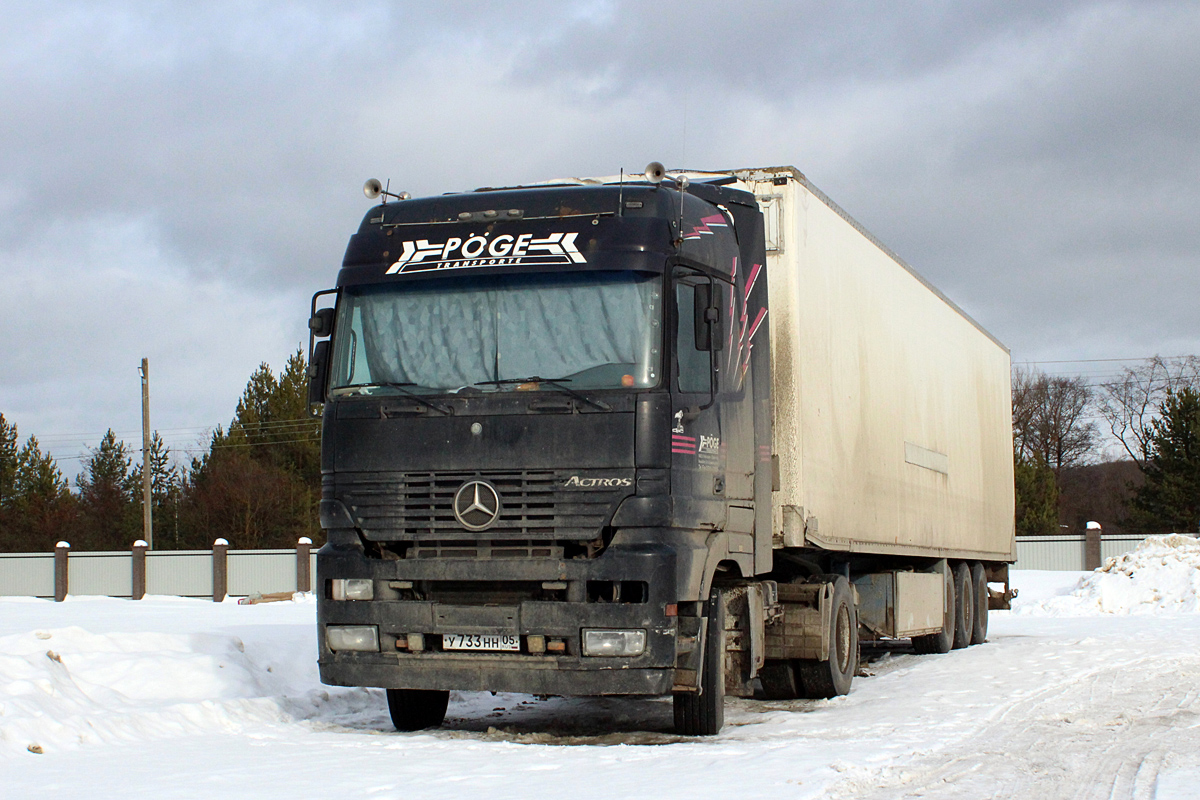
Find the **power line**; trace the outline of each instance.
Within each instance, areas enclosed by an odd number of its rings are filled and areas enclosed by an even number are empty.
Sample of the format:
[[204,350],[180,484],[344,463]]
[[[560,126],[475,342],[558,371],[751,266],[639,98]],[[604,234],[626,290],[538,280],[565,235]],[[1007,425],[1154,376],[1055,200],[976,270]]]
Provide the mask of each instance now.
[[1178,356],[1147,356],[1131,358],[1106,358],[1084,359],[1058,360],[1046,360],[1036,361],[1032,360],[1013,362],[1020,364],[1052,364],[1085,363],[1121,362],[1138,361],[1146,361],[1156,357],[1160,358],[1165,361],[1186,359],[1195,356],[1189,355],[1182,355]]
[[[318,420],[300,420],[281,420],[241,423],[222,428],[226,433],[236,426],[248,431],[270,431],[294,428],[320,424]],[[101,439],[108,434],[107,430],[103,432],[89,432],[36,435],[40,443],[52,444],[78,440],[82,442]],[[153,430],[164,440],[185,438],[187,433],[193,433],[202,436],[209,436],[215,431],[217,426],[205,426],[157,429]],[[119,440],[140,436],[140,430],[114,430],[113,435]]]
[[[316,437],[293,439],[277,441],[261,442],[252,442],[229,444],[213,445],[211,449],[219,449],[249,447],[269,446],[296,443],[318,443],[321,441],[320,436]],[[207,452],[205,448],[200,449],[182,450],[179,452],[185,452],[190,454]]]
[[[167,448],[171,454],[186,454],[190,455],[208,452],[212,449],[243,448],[248,447],[262,447],[298,443],[318,443],[322,440],[318,434],[312,437],[298,438],[273,441],[235,443],[215,445],[211,447],[197,448]],[[56,461],[80,460],[90,457],[91,453],[73,455],[53,456]],[[129,455],[140,453],[141,449],[129,451]]]

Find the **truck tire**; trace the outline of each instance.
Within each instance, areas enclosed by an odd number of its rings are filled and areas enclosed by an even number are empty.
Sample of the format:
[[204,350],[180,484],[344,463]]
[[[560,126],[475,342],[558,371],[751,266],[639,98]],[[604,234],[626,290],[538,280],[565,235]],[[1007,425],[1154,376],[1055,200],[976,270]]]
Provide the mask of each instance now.
[[970,645],[973,631],[974,621],[975,601],[970,567],[967,562],[956,562],[953,567],[955,591],[955,606],[956,610],[955,619],[953,649],[961,649]]
[[387,689],[386,693],[390,715],[395,728],[399,731],[415,731],[439,726],[444,720],[448,704],[449,692],[436,690]]
[[677,734],[689,736],[706,736],[718,734],[723,725],[725,668],[725,609],[718,590],[714,587],[707,605],[707,618],[700,688],[700,692],[680,692],[673,695],[674,727]]
[[840,576],[830,576],[833,587],[829,637],[830,643],[829,659],[824,661],[800,660],[795,663],[805,696],[809,698],[830,698],[848,693],[859,662],[858,629],[857,612],[848,580]]
[[988,626],[989,600],[988,595],[986,571],[982,563],[977,561],[972,564],[971,571],[975,602],[975,613],[971,639],[971,644],[980,644],[986,641]]
[[954,575],[952,570],[948,569],[944,572],[944,592],[945,604],[942,630],[938,633],[912,637],[915,652],[919,654],[936,654],[947,653],[952,649],[956,616],[955,601]]

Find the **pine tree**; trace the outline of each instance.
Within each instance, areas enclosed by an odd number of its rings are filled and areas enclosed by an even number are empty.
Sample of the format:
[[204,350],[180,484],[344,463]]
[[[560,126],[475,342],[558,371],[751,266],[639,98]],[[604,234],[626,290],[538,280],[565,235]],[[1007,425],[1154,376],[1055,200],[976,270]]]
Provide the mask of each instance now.
[[227,431],[216,428],[207,454],[194,460],[184,483],[179,522],[186,547],[206,547],[216,536],[222,536],[238,547],[292,547],[299,536],[317,537],[319,530],[317,511],[320,491],[320,425],[307,414],[307,365],[302,349],[296,349],[277,378],[266,363],[260,365],[251,376]]
[[42,453],[37,438],[31,435],[18,455],[14,477],[14,492],[19,502],[26,502],[39,498],[53,500],[68,492],[68,486],[52,456]]
[[1023,536],[1052,534],[1058,532],[1058,490],[1054,470],[1047,464],[1036,457],[1026,459],[1017,454],[1014,465],[1015,481],[1015,519],[1016,535]]
[[0,412],[0,551],[15,549],[16,538],[12,528],[15,516],[14,506],[16,501],[15,490],[15,479],[18,455],[17,436],[16,425],[8,422]]
[[14,491],[18,452],[17,440],[18,434],[16,425],[7,421],[0,412],[0,509],[6,508],[14,501]]
[[135,496],[140,499],[140,494],[130,475],[131,460],[130,451],[124,442],[117,440],[113,431],[108,429],[98,447],[90,450],[90,455],[83,460],[83,470],[75,480],[80,491],[81,527],[78,542],[71,543],[78,549],[126,549],[138,538],[140,511],[140,503],[135,502]]
[[1144,468],[1145,482],[1137,491],[1131,503],[1131,523],[1148,533],[1197,531],[1200,520],[1200,392],[1190,388],[1183,388],[1176,392],[1171,392],[1161,404],[1159,416],[1152,423]]
[[307,364],[302,350],[298,348],[289,359],[277,379],[265,362],[254,372],[237,406],[235,417],[230,426],[227,440],[219,445],[245,448],[251,458],[287,471],[319,488],[319,422],[309,416],[307,400]]
[[10,552],[43,551],[53,549],[55,542],[69,536],[74,527],[77,513],[75,500],[52,456],[41,452],[39,443],[35,436],[30,436],[17,455],[13,476],[11,500],[5,510],[4,530],[0,532],[0,549]]
[[[150,457],[152,520],[154,534],[155,549],[169,549],[178,548],[178,511],[181,489],[180,471],[172,462],[171,452],[158,432],[154,431],[151,436]],[[142,475],[143,465],[140,461],[134,464],[129,478],[134,504],[140,514],[143,501]]]

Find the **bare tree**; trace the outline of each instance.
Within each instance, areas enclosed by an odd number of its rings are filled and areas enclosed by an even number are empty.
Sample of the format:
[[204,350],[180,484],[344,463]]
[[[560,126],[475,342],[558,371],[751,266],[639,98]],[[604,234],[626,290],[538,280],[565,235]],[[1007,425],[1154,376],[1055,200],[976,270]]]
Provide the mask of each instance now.
[[1034,419],[1038,405],[1038,401],[1035,396],[1037,392],[1036,387],[1038,372],[1017,367],[1013,369],[1012,382],[1012,404],[1014,449],[1018,458],[1027,462],[1032,462],[1036,455],[1033,440]]
[[1153,432],[1152,423],[1168,396],[1184,388],[1200,389],[1200,358],[1193,356],[1170,358],[1155,356],[1136,366],[1124,368],[1122,377],[1101,385],[1097,406],[1114,436],[1139,467],[1143,467],[1148,456],[1150,443]]
[[1048,466],[1058,475],[1062,469],[1084,464],[1093,453],[1099,437],[1096,425],[1085,418],[1093,399],[1093,390],[1083,377],[1049,376],[1037,370],[1016,369],[1013,374],[1013,414],[1014,444],[1018,456],[1030,462],[1039,462]]

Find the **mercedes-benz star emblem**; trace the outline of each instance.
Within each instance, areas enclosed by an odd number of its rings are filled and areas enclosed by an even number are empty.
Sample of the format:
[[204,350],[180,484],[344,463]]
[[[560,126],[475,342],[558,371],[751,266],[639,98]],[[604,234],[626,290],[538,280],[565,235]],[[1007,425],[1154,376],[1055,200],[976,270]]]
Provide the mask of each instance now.
[[481,531],[490,527],[500,518],[501,502],[497,491],[493,485],[483,480],[473,480],[465,483],[458,489],[454,497],[453,508],[456,519],[467,529],[473,531]]

